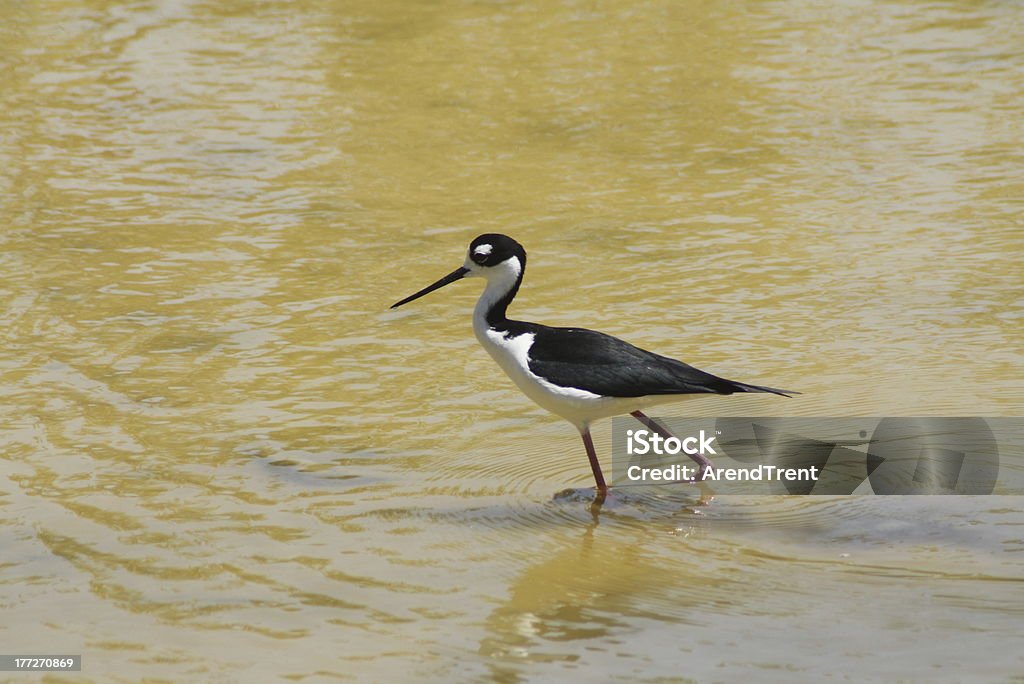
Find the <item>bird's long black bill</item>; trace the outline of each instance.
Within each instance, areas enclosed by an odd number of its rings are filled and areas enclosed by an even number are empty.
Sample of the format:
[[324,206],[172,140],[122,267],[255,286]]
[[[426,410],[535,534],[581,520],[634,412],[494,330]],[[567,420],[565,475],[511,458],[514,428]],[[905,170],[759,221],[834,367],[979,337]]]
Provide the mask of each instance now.
[[390,308],[395,308],[419,298],[444,286],[463,278],[470,271],[464,267],[460,267],[436,282],[410,296],[395,303]]

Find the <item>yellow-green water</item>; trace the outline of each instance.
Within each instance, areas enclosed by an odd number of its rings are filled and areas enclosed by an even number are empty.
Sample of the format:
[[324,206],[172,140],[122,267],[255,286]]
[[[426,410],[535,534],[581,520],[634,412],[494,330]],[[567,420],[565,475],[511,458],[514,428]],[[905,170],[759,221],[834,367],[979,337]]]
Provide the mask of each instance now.
[[[530,271],[513,313],[530,320],[595,327],[732,378],[801,390],[801,397],[715,397],[663,409],[662,415],[1020,415],[1024,166],[1024,10],[1014,2],[574,2],[554,3],[262,2],[0,3],[0,555],[0,652],[83,654],[82,680],[612,680],[869,679],[1002,681],[1024,670],[1020,647],[1024,517],[1018,497],[726,498],[701,507],[687,488],[619,501],[595,513],[581,498],[553,496],[592,481],[576,431],[522,398],[473,340],[468,317],[479,282],[460,283],[394,313],[386,307],[458,266],[476,233],[507,232],[527,246]],[[608,459],[608,423],[596,427],[598,451]]]

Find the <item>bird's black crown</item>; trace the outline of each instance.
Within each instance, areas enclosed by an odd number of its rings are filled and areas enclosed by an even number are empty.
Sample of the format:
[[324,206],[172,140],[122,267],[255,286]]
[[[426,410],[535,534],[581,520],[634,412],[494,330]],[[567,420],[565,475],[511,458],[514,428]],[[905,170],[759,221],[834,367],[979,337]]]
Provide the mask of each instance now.
[[470,259],[478,265],[487,267],[496,265],[512,257],[517,257],[520,262],[520,267],[525,270],[526,254],[524,249],[517,241],[503,234],[483,234],[474,239],[471,243],[468,251]]

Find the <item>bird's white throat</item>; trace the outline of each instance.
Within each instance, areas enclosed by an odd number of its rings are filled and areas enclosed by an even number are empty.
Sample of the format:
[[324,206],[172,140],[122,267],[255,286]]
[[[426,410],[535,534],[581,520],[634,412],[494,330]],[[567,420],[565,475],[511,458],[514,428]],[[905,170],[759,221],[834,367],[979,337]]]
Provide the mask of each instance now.
[[486,337],[486,332],[490,327],[487,321],[487,316],[497,303],[507,296],[510,291],[514,288],[522,273],[521,263],[517,257],[512,257],[485,271],[472,273],[486,278],[487,282],[486,287],[475,305],[473,320],[474,331],[478,339],[482,342]]

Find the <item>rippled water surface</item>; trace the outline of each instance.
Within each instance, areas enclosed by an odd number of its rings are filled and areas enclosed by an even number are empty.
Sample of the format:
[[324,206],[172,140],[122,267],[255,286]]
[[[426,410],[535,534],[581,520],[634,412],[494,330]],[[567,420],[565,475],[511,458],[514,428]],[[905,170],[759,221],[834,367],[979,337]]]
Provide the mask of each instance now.
[[[1019,497],[696,498],[688,488],[620,491],[600,510],[580,490],[593,482],[574,429],[528,403],[475,344],[468,319],[480,282],[463,282],[393,313],[387,305],[452,270],[478,232],[509,232],[530,250],[530,268],[514,313],[528,319],[598,328],[729,377],[801,390],[801,397],[714,397],[664,409],[664,415],[1020,415],[1024,215],[1024,10],[1015,2],[561,2],[96,2],[4,3],[0,34],[0,571],[0,639],[4,653],[82,653],[82,680],[544,680],[808,680],[1003,681],[1024,671],[1019,629],[1024,612],[1024,518]],[[608,459],[608,423],[596,427],[597,449]]]

